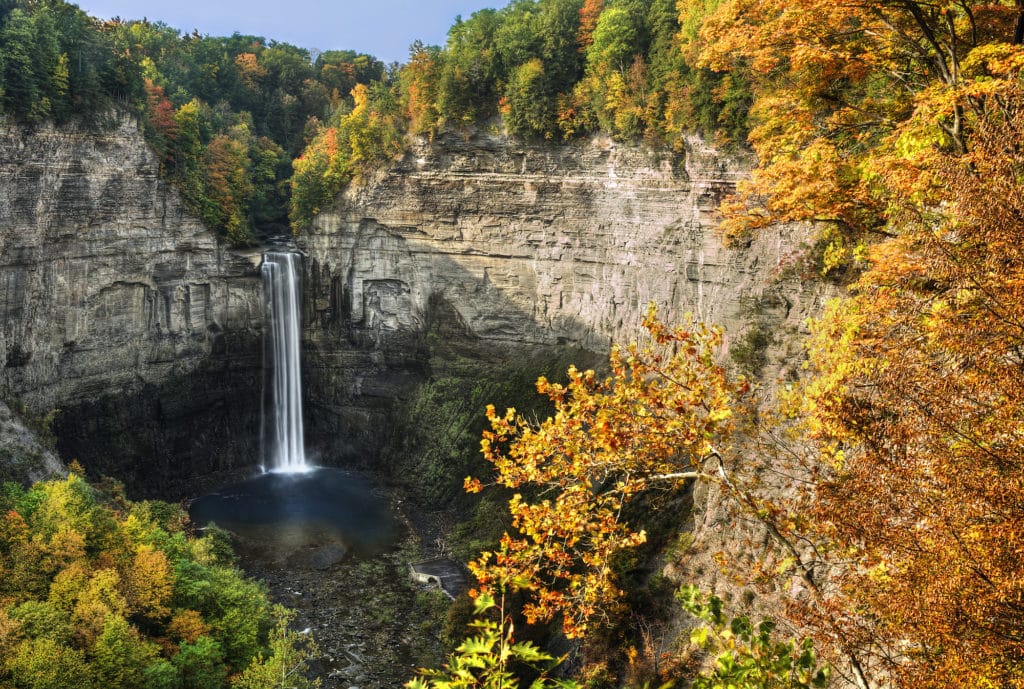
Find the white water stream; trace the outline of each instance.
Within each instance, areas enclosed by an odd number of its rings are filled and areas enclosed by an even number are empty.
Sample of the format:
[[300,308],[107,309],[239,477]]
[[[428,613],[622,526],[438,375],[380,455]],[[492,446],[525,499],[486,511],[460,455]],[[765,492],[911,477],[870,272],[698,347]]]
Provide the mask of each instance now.
[[265,401],[269,396],[270,414],[264,413],[261,431],[265,468],[277,472],[303,472],[313,468],[307,464],[304,446],[300,346],[301,318],[299,288],[301,258],[298,253],[268,252],[263,255],[261,271],[266,307],[268,332],[265,338],[264,369]]

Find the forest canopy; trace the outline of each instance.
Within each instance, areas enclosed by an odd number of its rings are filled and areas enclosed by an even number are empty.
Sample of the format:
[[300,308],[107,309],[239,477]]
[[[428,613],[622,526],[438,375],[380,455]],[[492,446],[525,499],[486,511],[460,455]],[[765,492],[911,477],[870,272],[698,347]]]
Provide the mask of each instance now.
[[256,36],[217,37],[184,33],[156,21],[96,20],[64,0],[7,0],[0,4],[0,112],[27,124],[77,119],[96,126],[120,107],[139,116],[166,175],[178,186],[189,205],[208,225],[238,244],[252,241],[255,232],[274,233],[290,222],[296,230],[308,227],[316,213],[329,206],[340,189],[363,170],[402,153],[410,136],[432,136],[448,128],[499,126],[521,139],[559,141],[603,131],[625,139],[644,138],[680,148],[685,135],[698,132],[735,144],[743,141],[749,92],[741,73],[695,66],[693,9],[680,13],[672,0],[518,0],[499,10],[486,9],[454,21],[445,47],[412,44],[407,64],[386,66],[372,56],[339,49],[319,53]]

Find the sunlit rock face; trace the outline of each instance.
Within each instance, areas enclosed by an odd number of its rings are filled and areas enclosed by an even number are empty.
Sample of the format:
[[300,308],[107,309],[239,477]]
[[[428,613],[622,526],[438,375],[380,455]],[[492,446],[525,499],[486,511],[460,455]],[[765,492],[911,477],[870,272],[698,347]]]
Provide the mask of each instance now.
[[60,407],[56,422],[64,455],[132,480],[140,462],[150,481],[252,461],[253,436],[230,432],[234,427],[257,425],[262,299],[254,257],[229,251],[185,209],[174,189],[159,177],[159,165],[132,120],[125,118],[106,130],[0,127],[0,279],[0,386],[38,412]]
[[[784,275],[807,237],[799,226],[775,228],[742,247],[725,249],[716,230],[715,208],[749,169],[749,160],[719,152],[695,139],[679,152],[596,139],[567,145],[522,145],[497,136],[451,134],[415,145],[402,158],[352,184],[299,242],[303,252],[303,384],[314,462],[372,461],[394,419],[395,406],[452,355],[459,356],[457,376],[472,375],[474,361],[525,363],[551,351],[605,352],[611,342],[636,338],[649,301],[671,322],[688,313],[726,326],[730,345],[754,327],[771,334],[772,364],[782,368],[799,349],[790,333],[819,307],[819,293]],[[187,477],[258,463],[263,305],[256,252],[230,251],[188,213],[132,121],[124,118],[105,131],[0,126],[0,347],[0,387],[39,414],[60,407],[55,426],[63,456],[125,479],[141,491],[188,491]]]
[[[806,238],[805,227],[775,227],[744,246],[726,249],[717,230],[716,206],[749,171],[751,160],[718,152],[695,138],[680,152],[622,144],[601,137],[577,144],[528,146],[480,133],[466,136],[450,135],[416,145],[399,161],[346,189],[334,211],[322,213],[302,243],[307,251],[307,334],[311,350],[306,375],[325,414],[356,419],[372,416],[375,399],[401,394],[417,343],[429,349],[429,334],[440,325],[445,338],[460,337],[480,350],[506,350],[513,356],[529,356],[530,348],[558,346],[605,352],[611,342],[637,338],[648,302],[656,303],[667,320],[677,321],[686,313],[724,326],[732,342],[754,327],[776,333],[794,330],[819,306],[819,294],[786,277],[787,266]],[[786,359],[783,338],[773,338],[777,363]]]

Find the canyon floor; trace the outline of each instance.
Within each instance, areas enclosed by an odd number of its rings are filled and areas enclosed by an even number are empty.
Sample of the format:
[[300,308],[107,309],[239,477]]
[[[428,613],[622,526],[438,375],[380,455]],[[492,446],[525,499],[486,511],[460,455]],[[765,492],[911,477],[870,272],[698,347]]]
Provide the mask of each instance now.
[[398,541],[378,554],[361,554],[348,551],[343,544],[328,540],[306,540],[284,548],[278,539],[234,536],[240,567],[250,576],[265,583],[272,599],[296,611],[293,628],[306,631],[313,637],[318,649],[311,662],[313,674],[321,679],[323,689],[395,689],[412,677],[419,666],[438,666],[443,660],[439,635],[450,603],[439,590],[426,588],[410,580],[409,563],[433,554],[423,545],[435,530],[430,517],[405,515],[400,497],[385,491],[393,513],[402,526]]

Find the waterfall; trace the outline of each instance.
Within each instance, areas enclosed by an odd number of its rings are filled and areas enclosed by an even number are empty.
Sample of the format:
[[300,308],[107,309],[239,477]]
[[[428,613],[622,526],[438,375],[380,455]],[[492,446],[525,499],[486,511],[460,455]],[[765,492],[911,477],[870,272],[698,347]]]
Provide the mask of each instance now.
[[300,341],[301,319],[299,289],[300,255],[296,253],[268,252],[263,255],[261,271],[267,315],[267,333],[264,339],[264,403],[270,402],[270,414],[264,413],[261,431],[264,467],[276,472],[298,472],[310,469],[305,457],[302,409],[302,394],[300,356]]

